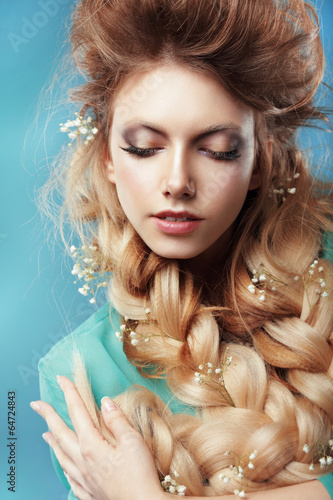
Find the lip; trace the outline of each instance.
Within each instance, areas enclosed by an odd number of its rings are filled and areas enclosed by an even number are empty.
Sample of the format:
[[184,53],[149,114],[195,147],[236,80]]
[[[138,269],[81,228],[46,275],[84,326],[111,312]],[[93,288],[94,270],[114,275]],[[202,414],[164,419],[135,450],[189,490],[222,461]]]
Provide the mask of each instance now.
[[153,217],[157,217],[160,218],[164,217],[183,218],[190,218],[196,220],[202,220],[202,218],[197,216],[197,215],[188,211],[181,211],[165,210],[153,215]]
[[[170,210],[166,210],[152,216],[153,220],[155,224],[162,232],[170,234],[185,234],[190,233],[196,230],[200,223],[203,219],[198,217],[197,215],[187,211],[176,212]],[[190,218],[195,220],[181,222],[164,220],[163,217],[184,218]]]

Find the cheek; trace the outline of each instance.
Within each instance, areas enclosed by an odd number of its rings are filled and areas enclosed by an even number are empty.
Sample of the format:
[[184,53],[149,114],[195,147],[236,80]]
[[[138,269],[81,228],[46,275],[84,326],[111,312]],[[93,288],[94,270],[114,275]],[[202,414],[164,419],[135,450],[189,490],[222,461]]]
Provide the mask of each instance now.
[[241,207],[243,204],[248,190],[249,176],[241,166],[229,165],[213,172],[207,173],[203,187],[200,191],[200,204],[202,208],[206,208],[209,206],[218,210],[220,208],[228,207],[228,211],[231,207]]

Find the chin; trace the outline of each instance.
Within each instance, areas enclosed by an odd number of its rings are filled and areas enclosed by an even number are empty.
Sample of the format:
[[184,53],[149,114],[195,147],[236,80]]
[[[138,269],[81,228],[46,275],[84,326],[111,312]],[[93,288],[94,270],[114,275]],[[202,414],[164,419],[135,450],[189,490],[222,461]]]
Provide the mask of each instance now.
[[161,257],[168,259],[172,259],[183,260],[190,259],[198,256],[202,252],[184,251],[178,250],[178,251],[174,249],[166,250],[164,247],[163,251],[161,248],[160,251],[157,248],[156,250],[152,249],[154,253],[155,253]]

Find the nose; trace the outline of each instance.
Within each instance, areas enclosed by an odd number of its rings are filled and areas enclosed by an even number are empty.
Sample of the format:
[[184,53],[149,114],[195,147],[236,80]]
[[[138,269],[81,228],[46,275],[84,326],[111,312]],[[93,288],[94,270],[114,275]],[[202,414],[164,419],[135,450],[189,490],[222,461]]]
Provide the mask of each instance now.
[[196,191],[194,179],[192,178],[190,160],[184,151],[175,151],[171,158],[167,159],[166,171],[164,175],[162,186],[163,195],[175,198],[188,197],[193,197]]

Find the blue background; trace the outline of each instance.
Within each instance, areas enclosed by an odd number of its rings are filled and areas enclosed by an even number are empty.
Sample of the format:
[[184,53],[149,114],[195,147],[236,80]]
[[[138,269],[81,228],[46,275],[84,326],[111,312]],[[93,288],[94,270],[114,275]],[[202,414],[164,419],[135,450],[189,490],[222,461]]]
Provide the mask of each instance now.
[[[1,325],[0,332],[0,498],[22,500],[66,500],[67,492],[59,482],[51,463],[48,447],[40,436],[47,429],[44,421],[29,408],[29,401],[39,399],[37,363],[39,358],[48,352],[52,345],[91,315],[97,308],[79,294],[70,271],[71,265],[51,232],[47,243],[47,234],[53,227],[49,222],[46,230],[34,202],[35,191],[47,178],[47,164],[67,141],[67,137],[59,131],[59,123],[71,118],[75,110],[60,107],[51,113],[39,99],[41,92],[55,71],[54,62],[63,52],[66,24],[73,0],[17,0],[13,2],[0,2],[1,88],[2,103],[1,152],[2,165],[0,187],[0,201],[1,205],[0,228],[1,283],[0,302]],[[16,493],[7,492],[8,455],[7,391],[16,391]],[[327,56],[327,81],[331,81],[333,62],[331,50],[333,22],[333,2],[325,0],[322,7],[323,38]],[[315,134],[310,134],[314,145],[318,140]],[[331,140],[326,133],[326,143]]]

